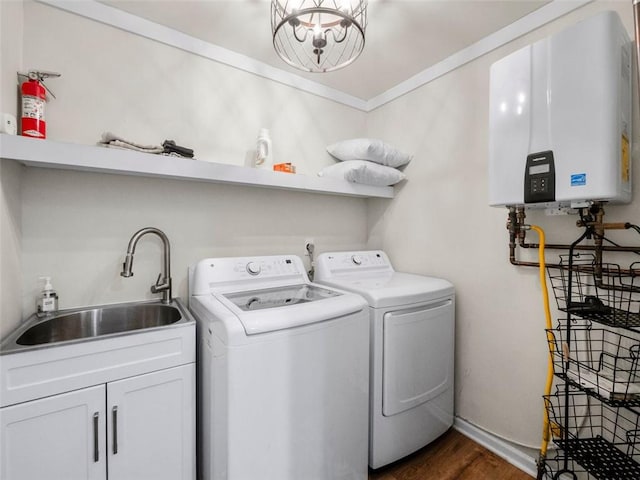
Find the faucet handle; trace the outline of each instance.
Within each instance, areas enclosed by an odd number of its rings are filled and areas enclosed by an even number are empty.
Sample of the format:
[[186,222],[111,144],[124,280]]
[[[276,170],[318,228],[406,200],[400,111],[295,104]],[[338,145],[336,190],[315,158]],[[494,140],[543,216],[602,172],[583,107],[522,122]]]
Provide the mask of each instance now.
[[160,273],[156,281],[155,285],[151,285],[151,292],[154,293],[158,293],[162,291],[167,290],[169,287],[169,283],[168,283],[166,278],[162,280],[162,273]]

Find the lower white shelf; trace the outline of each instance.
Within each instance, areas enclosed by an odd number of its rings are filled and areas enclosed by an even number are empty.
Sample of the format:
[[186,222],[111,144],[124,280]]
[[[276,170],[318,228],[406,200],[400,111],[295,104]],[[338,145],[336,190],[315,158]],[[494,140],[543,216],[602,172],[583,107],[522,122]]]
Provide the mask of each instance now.
[[314,193],[370,198],[394,198],[394,187],[380,187],[357,184],[342,180],[262,170],[239,166],[122,150],[113,149],[96,146],[66,143],[4,134],[0,134],[0,158],[18,161],[28,166],[37,167],[65,169],[127,175],[135,175],[259,187]]

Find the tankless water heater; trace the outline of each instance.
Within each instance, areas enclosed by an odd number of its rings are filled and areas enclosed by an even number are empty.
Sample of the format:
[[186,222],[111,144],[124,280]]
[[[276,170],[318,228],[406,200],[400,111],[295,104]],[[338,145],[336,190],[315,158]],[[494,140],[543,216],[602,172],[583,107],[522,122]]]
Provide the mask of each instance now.
[[632,43],[616,12],[602,12],[553,35],[519,50],[494,63],[490,72],[489,205],[496,206],[557,207],[574,206],[597,200],[618,203],[631,202],[631,168],[632,74],[631,69]]

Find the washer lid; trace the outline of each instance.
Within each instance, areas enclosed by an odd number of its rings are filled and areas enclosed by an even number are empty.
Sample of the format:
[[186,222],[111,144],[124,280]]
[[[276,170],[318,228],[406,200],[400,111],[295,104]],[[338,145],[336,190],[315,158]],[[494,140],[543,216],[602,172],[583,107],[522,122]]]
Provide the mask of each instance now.
[[312,302],[341,295],[341,294],[335,291],[309,284],[295,285],[239,292],[236,293],[224,294],[227,299],[243,311],[253,311],[294,305]]
[[229,293],[212,292],[212,296],[218,300],[242,325],[246,335],[251,335],[293,328],[311,324],[333,320],[363,311],[367,306],[363,298],[355,294],[344,292],[338,292],[311,284],[295,285]]
[[380,308],[418,303],[429,301],[454,294],[454,286],[446,280],[438,278],[398,272],[388,272],[379,274],[339,275],[322,281],[322,283],[359,294],[365,298],[371,307]]

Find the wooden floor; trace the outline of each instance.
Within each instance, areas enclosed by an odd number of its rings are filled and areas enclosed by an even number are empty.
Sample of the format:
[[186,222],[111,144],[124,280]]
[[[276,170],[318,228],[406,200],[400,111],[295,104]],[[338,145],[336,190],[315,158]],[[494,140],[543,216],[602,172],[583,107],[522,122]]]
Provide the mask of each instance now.
[[531,476],[518,469],[499,457],[455,430],[451,430],[430,445],[400,461],[374,471],[369,471],[369,480],[532,480]]

